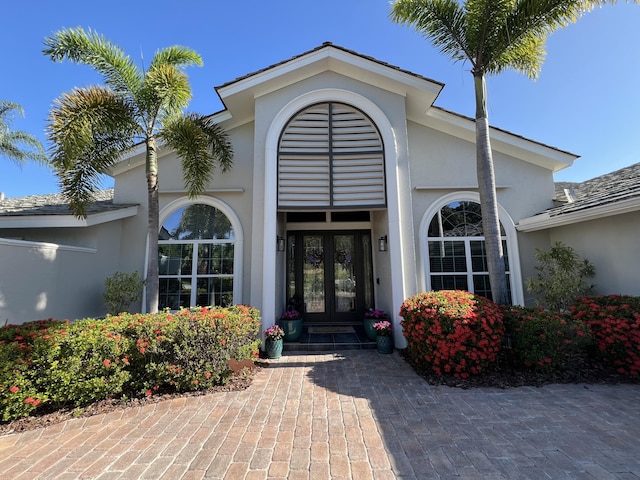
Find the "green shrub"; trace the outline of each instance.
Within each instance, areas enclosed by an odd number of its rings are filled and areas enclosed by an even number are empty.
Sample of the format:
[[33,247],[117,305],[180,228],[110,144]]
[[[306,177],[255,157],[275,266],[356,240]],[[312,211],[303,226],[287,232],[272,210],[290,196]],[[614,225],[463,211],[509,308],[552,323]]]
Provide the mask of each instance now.
[[590,329],[596,341],[596,351],[599,358],[607,364],[615,367],[618,373],[635,377],[640,376],[640,297],[613,295],[609,296],[586,297],[576,301],[570,310],[573,317],[585,323]]
[[430,369],[438,375],[451,374],[456,377],[466,378],[473,374],[479,374],[496,360],[496,355],[500,351],[504,333],[501,310],[497,305],[485,298],[463,291],[438,291],[419,294],[406,300],[401,307],[403,333],[408,342],[407,354],[410,360],[419,367]]
[[539,272],[535,278],[528,278],[526,284],[529,292],[537,295],[541,295],[545,306],[549,309],[559,311],[567,311],[572,302],[585,295],[592,293],[594,287],[587,284],[585,280],[595,275],[595,267],[586,259],[582,259],[572,247],[565,245],[561,242],[555,242],[547,252],[536,248],[535,258],[539,264],[535,268]]
[[54,407],[59,408],[70,404],[77,407],[120,394],[129,377],[126,364],[123,359],[128,347],[129,340],[119,334],[107,320],[84,319],[74,322],[65,330],[59,330],[52,338],[40,338],[36,340],[32,354],[32,371],[36,387],[47,396],[48,400]]
[[516,368],[529,369],[544,372],[550,372],[577,362],[584,363],[592,338],[588,329],[583,323],[558,312],[550,312],[540,308],[530,308],[515,306],[503,306],[503,318],[506,335],[510,335],[512,348],[510,354]]
[[32,356],[36,340],[50,338],[55,335],[57,331],[63,330],[69,323],[49,319],[31,322],[21,325],[7,325],[0,329],[0,418],[5,421],[27,416],[46,404],[48,399],[45,393],[38,390],[34,383],[35,374],[32,367]]
[[105,281],[104,301],[109,314],[114,315],[123,312],[128,312],[131,304],[141,299],[143,287],[145,283],[137,271],[129,274],[121,272],[116,272],[112,277],[108,277]]
[[158,314],[151,320],[146,320],[144,316],[132,316],[125,334],[132,339],[132,349],[129,353],[132,366],[131,386],[133,393],[151,395],[158,391],[190,391],[206,389],[214,385],[225,383],[231,374],[228,364],[229,359],[241,360],[255,358],[259,344],[258,336],[260,321],[258,311],[249,307],[237,306],[228,308],[214,307],[199,307],[189,310],[185,309],[173,314],[168,312]]
[[200,390],[225,383],[232,372],[227,364],[230,359],[241,360],[258,358],[260,318],[258,310],[241,305],[227,308],[197,308],[172,314],[167,312],[152,315],[124,314],[100,320],[84,319],[73,323],[50,320],[0,328],[0,419],[7,421],[26,416],[43,407],[51,409],[67,405],[82,406],[101,399],[123,395],[151,395],[155,392]]

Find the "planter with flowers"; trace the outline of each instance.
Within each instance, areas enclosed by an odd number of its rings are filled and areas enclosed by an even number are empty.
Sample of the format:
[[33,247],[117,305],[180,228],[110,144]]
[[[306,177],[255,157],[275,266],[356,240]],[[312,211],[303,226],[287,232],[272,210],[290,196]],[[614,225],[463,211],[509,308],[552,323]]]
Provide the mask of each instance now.
[[288,342],[295,342],[299,341],[302,331],[302,315],[296,310],[287,310],[282,314],[278,323],[280,327],[284,330],[284,340]]
[[281,357],[283,348],[283,338],[285,334],[282,328],[277,325],[273,325],[264,331],[265,337],[265,353],[268,358],[273,359],[277,359]]
[[370,341],[376,341],[377,333],[373,325],[379,321],[384,320],[388,318],[386,313],[382,310],[375,309],[370,309],[364,312],[364,327],[365,333],[367,337]]
[[390,322],[386,320],[381,320],[381,321],[374,323],[373,327],[376,332],[376,344],[378,353],[388,354],[392,353],[394,348],[393,337],[393,333],[392,326]]

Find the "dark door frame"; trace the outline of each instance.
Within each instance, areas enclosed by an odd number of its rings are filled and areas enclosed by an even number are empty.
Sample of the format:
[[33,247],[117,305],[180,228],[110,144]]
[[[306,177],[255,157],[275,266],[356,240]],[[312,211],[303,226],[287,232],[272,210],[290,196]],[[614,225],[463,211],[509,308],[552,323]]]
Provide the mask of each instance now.
[[[355,229],[341,229],[339,230],[296,230],[287,232],[288,243],[287,256],[287,287],[288,302],[295,308],[302,312],[305,323],[358,323],[362,321],[366,309],[373,307],[373,295],[373,278],[371,236],[371,230]],[[294,260],[303,258],[303,236],[323,236],[324,264],[324,289],[325,293],[323,313],[311,313],[305,311],[303,285],[303,270],[304,262]],[[353,264],[356,281],[355,286],[356,299],[354,310],[347,312],[337,312],[335,298],[334,245],[333,238],[338,235],[354,235],[354,241]],[[363,247],[363,237],[368,237],[368,251]],[[292,295],[291,275],[294,276],[294,291]],[[365,278],[367,261],[368,262],[369,278]],[[367,302],[367,288],[369,300]],[[294,263],[292,266],[292,254]],[[294,241],[291,245],[292,236]]]

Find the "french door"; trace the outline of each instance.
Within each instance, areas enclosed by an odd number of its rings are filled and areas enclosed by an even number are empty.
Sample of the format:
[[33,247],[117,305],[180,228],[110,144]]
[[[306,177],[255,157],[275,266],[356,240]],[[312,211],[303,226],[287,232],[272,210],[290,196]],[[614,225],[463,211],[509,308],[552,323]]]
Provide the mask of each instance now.
[[287,294],[291,304],[303,312],[305,322],[311,323],[316,322],[344,323],[362,321],[364,310],[373,307],[373,279],[370,231],[341,231],[337,232],[317,231],[296,231],[288,233],[287,264]]

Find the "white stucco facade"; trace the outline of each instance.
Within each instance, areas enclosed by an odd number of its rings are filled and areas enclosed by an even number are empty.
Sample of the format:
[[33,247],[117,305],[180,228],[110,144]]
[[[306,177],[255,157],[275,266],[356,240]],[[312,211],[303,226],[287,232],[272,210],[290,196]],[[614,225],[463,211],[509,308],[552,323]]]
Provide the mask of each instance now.
[[[478,204],[473,120],[433,106],[443,84],[327,43],[307,53],[216,88],[226,108],[213,116],[226,131],[234,149],[234,166],[228,173],[215,172],[201,198],[188,199],[183,184],[180,160],[171,150],[159,151],[160,225],[170,221],[174,213],[195,204],[204,205],[225,219],[228,232],[207,242],[182,241],[188,248],[219,251],[230,252],[214,276],[220,298],[254,306],[262,312],[264,327],[271,325],[285,308],[293,290],[307,287],[299,255],[299,242],[318,237],[330,241],[353,234],[366,245],[357,281],[366,283],[365,299],[353,299],[353,321],[363,308],[379,308],[389,312],[396,326],[400,319],[397,314],[405,297],[434,287],[433,281],[448,281],[448,272],[433,274],[434,247],[453,245],[450,238],[433,239],[433,221],[448,205]],[[117,271],[144,271],[147,263],[146,245],[147,203],[144,173],[144,151],[140,149],[122,160],[114,169],[114,205],[136,205],[135,210],[93,226],[57,226],[47,216],[21,224],[0,214],[0,236],[10,240],[0,242],[3,268],[18,272],[12,280],[0,283],[0,316],[16,323],[47,317],[70,318],[104,315],[101,300],[103,280]],[[281,140],[293,117],[311,106],[336,104],[359,113],[379,135],[383,164],[385,205],[354,204],[351,208],[326,206],[310,209],[279,206]],[[490,130],[494,155],[499,211],[509,257],[510,289],[513,303],[530,303],[523,288],[524,279],[534,274],[533,249],[547,248],[554,239],[570,239],[587,252],[590,236],[583,232],[571,237],[576,228],[522,231],[518,226],[528,218],[553,206],[554,188],[553,173],[572,164],[577,156],[501,130]],[[69,295],[64,297],[54,285],[63,276]],[[194,264],[191,289],[202,280]],[[478,244],[472,237],[460,240],[456,246]],[[341,280],[336,270],[326,274],[337,285]],[[48,252],[57,252],[54,264],[44,259]],[[629,279],[629,274],[620,273],[620,289]],[[397,335],[395,345],[402,348],[404,339]],[[21,263],[28,266],[29,276],[17,266]],[[376,246],[384,239],[383,251]],[[334,264],[339,247],[333,251]],[[449,258],[439,259],[444,266]]]

